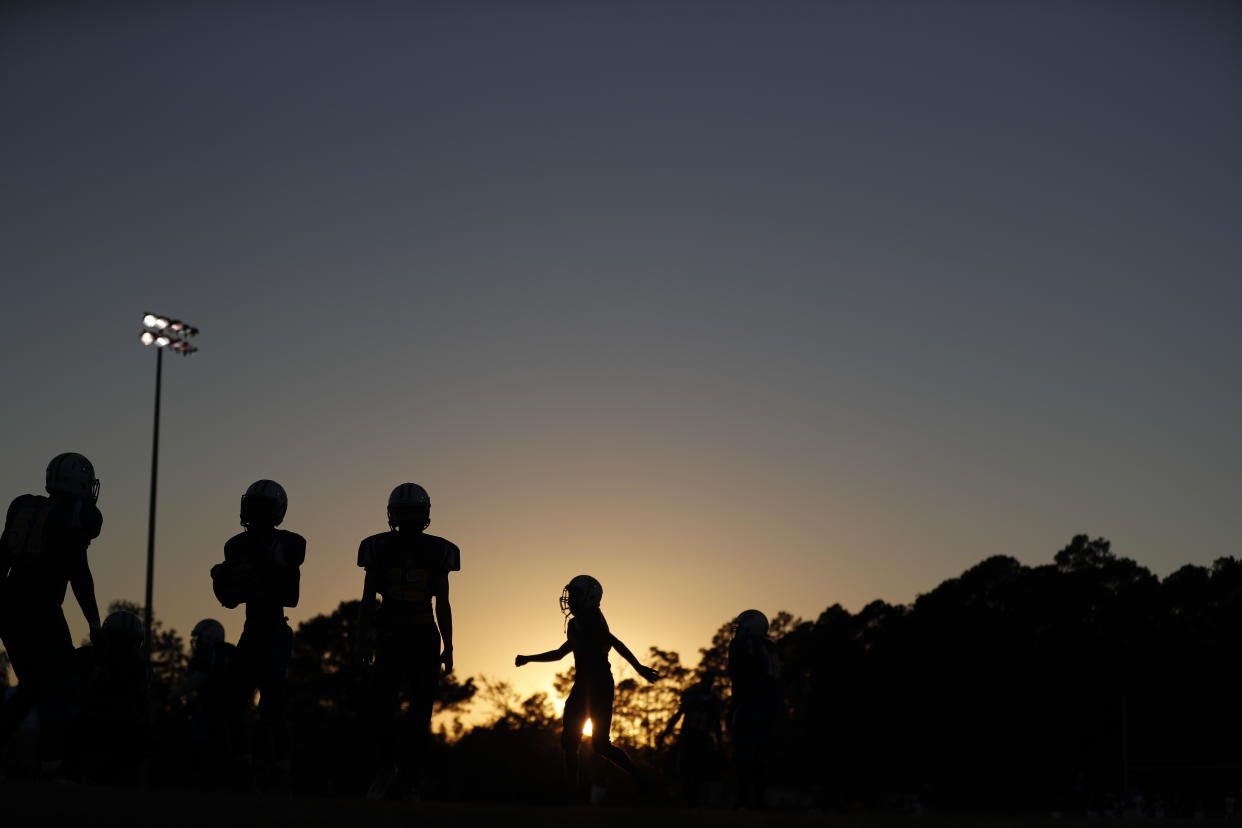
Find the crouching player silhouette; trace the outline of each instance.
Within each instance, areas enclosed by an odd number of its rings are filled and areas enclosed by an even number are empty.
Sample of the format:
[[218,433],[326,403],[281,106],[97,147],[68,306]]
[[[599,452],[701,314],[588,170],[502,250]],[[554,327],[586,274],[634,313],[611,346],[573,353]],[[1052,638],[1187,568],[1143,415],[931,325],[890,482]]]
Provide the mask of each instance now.
[[[389,531],[370,536],[360,543],[358,565],[366,570],[360,620],[365,642],[374,639],[375,647],[369,685],[368,736],[374,747],[378,770],[366,796],[372,800],[398,794],[417,801],[441,669],[446,674],[453,670],[453,628],[448,573],[460,570],[460,552],[456,544],[423,531],[430,525],[430,499],[424,488],[411,482],[396,486],[388,500]],[[401,763],[395,762],[393,722],[403,690],[409,697],[407,749]],[[364,661],[371,659],[370,645],[364,645]],[[376,595],[382,599],[377,608]]]
[[150,672],[144,654],[144,622],[132,612],[119,610],[107,616],[92,646],[80,647],[80,697],[77,714],[70,727],[67,742],[67,762],[81,781],[123,785],[145,784],[151,744]]
[[645,779],[628,755],[610,740],[614,683],[608,656],[613,648],[644,678],[653,683],[660,677],[657,671],[640,663],[626,645],[612,634],[600,609],[602,585],[588,574],[574,577],[563,589],[560,602],[562,612],[568,619],[566,641],[557,649],[535,655],[517,655],[514,663],[518,668],[529,662],[555,662],[572,652],[575,660],[575,681],[565,704],[562,737],[566,776],[571,798],[577,794],[579,774],[579,749],[586,721],[590,719],[593,727],[591,741],[594,751],[628,773],[640,787],[645,787]]
[[64,453],[53,458],[46,470],[47,495],[20,495],[9,507],[0,544],[0,635],[19,682],[15,695],[0,707],[0,746],[7,742],[32,708],[37,705],[40,719],[40,744],[41,773],[54,779],[63,776],[64,736],[69,717],[75,662],[73,643],[62,608],[67,586],[71,587],[89,627],[92,640],[99,636],[100,622],[92,575],[87,560],[87,547],[100,533],[103,517],[96,506],[100,485],[89,459],[77,453]]
[[766,808],[767,763],[774,729],[780,713],[781,697],[779,682],[779,663],[774,644],[768,636],[769,622],[765,615],[756,609],[743,611],[736,619],[728,653],[728,672],[732,686],[732,707],[729,723],[737,785],[737,804],[742,807],[760,809]]
[[721,742],[722,706],[714,690],[714,677],[709,671],[682,694],[678,709],[658,738],[660,744],[671,734],[680,720],[681,727],[673,752],[677,773],[680,781],[683,800],[690,806],[703,804],[703,788],[706,781],[714,777],[718,749]]
[[219,621],[209,618],[198,621],[191,633],[191,654],[186,678],[169,692],[169,703],[184,698],[189,698],[189,713],[191,765],[197,785],[223,788],[228,781],[220,773],[228,764],[229,684],[236,648],[226,641],[225,629]]
[[211,569],[214,591],[223,606],[230,609],[246,604],[245,621],[227,681],[229,731],[234,757],[235,782],[241,789],[254,790],[254,762],[246,727],[247,710],[256,688],[260,694],[259,719],[271,751],[271,788],[282,792],[290,786],[290,753],[285,719],[286,673],[291,653],[292,631],[282,610],[298,605],[300,568],[305,559],[306,539],[295,533],[275,528],[282,522],[288,507],[285,490],[271,479],[253,482],[241,499],[240,521],[245,530],[227,541],[224,549],[225,561]]

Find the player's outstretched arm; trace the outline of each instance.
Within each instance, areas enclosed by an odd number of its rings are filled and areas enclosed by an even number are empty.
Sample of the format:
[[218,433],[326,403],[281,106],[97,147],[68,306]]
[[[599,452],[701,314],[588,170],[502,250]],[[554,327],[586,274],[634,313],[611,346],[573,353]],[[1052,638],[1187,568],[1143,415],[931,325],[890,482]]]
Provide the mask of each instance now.
[[568,638],[561,646],[554,650],[534,655],[518,655],[515,659],[515,666],[520,667],[529,662],[553,662],[561,659],[571,651],[571,645]]
[[666,726],[657,737],[657,744],[662,743],[674,730],[676,725],[684,715],[684,709],[680,705],[678,709]]
[[658,671],[641,664],[627,646],[614,635],[610,635],[611,641],[611,645],[635,670],[638,674],[650,682],[654,682],[660,677]]

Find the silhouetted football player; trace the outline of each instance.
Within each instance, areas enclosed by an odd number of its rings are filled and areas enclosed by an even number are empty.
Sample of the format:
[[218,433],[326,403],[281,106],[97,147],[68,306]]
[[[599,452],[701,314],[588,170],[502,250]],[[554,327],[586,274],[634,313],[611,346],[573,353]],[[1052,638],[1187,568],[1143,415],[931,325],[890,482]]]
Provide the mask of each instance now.
[[69,728],[67,763],[82,781],[125,785],[144,784],[151,745],[150,673],[143,650],[145,632],[143,620],[131,612],[121,609],[105,618],[92,646],[80,647],[78,710]]
[[[368,731],[376,753],[377,771],[367,798],[384,798],[399,778],[398,791],[414,799],[418,796],[439,677],[453,670],[453,630],[448,573],[460,570],[460,553],[457,545],[424,531],[430,524],[430,498],[418,484],[405,483],[395,487],[388,500],[389,531],[364,538],[359,547],[358,564],[366,570],[360,620],[365,636],[375,643],[369,690]],[[402,763],[395,762],[393,723],[402,690],[409,696],[407,752]],[[382,599],[377,608],[376,595]]]
[[680,720],[681,727],[674,749],[675,762],[684,801],[692,805],[700,803],[703,783],[712,775],[721,738],[722,705],[713,688],[714,680],[711,674],[707,675],[683,692],[678,709],[659,736],[661,742],[669,736]]
[[221,769],[227,767],[228,753],[229,703],[229,680],[237,647],[226,642],[224,626],[216,619],[202,619],[191,631],[191,654],[186,679],[171,690],[169,696],[170,702],[183,697],[189,697],[191,764],[196,785],[204,787],[221,787],[225,780]]
[[33,706],[38,705],[40,720],[40,751],[43,774],[58,775],[62,763],[64,733],[72,689],[75,650],[62,608],[67,586],[71,586],[94,640],[101,626],[86,551],[91,541],[99,535],[103,519],[96,505],[100,486],[91,463],[81,454],[67,453],[56,456],[46,469],[46,495],[21,495],[9,505],[0,547],[0,635],[19,682],[17,691],[0,712],[0,745],[7,742]]
[[612,634],[600,609],[602,585],[588,574],[574,577],[563,589],[560,601],[562,612],[568,618],[567,639],[558,649],[534,655],[517,655],[514,663],[518,668],[529,662],[551,662],[559,660],[572,651],[575,661],[575,680],[565,705],[562,738],[566,775],[571,796],[577,792],[579,773],[578,754],[585,724],[589,718],[592,723],[591,743],[596,753],[626,771],[642,786],[646,783],[637,767],[621,748],[611,743],[610,736],[614,683],[608,656],[614,648],[644,678],[653,683],[660,677],[657,671],[640,663],[626,645]]
[[729,724],[738,789],[737,797],[739,806],[763,809],[766,805],[766,768],[771,739],[780,708],[779,666],[773,642],[767,637],[768,621],[762,612],[751,609],[743,612],[736,618],[734,636],[729,645],[728,668],[732,689],[732,706]]
[[238,786],[253,789],[253,761],[246,726],[246,712],[256,689],[259,693],[259,716],[262,730],[270,741],[273,764],[272,788],[288,789],[290,774],[289,747],[285,717],[286,673],[291,651],[292,633],[283,609],[296,606],[299,599],[300,567],[305,559],[306,540],[296,533],[275,528],[282,522],[288,506],[285,490],[272,480],[259,480],[252,484],[241,498],[240,521],[244,531],[228,540],[224,547],[225,561],[211,570],[215,595],[229,610],[245,603],[245,623],[228,676],[228,713]]

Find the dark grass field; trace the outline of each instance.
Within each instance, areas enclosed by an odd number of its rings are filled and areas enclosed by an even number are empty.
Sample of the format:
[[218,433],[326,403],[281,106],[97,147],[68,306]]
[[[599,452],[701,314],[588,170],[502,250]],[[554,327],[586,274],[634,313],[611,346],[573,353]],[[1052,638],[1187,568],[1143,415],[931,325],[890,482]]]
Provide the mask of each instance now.
[[934,828],[999,826],[1003,828],[1024,826],[1179,825],[1225,824],[1224,820],[1063,819],[962,814],[903,815],[814,812],[757,812],[656,807],[607,807],[500,805],[436,802],[415,805],[321,797],[266,797],[192,792],[124,790],[68,785],[10,783],[0,786],[0,826],[58,825],[78,826],[97,825],[156,826],[163,828],[231,828],[242,825],[281,826],[446,826],[554,826],[558,828],[585,826],[672,826],[726,828],[733,826],[829,826],[833,828],[896,828],[900,826]]

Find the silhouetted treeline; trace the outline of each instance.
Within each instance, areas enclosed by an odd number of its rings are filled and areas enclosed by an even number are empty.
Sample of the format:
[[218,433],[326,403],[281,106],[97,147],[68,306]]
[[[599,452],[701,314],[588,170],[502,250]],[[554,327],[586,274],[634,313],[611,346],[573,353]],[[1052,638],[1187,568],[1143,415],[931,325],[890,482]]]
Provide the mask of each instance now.
[[829,803],[883,805],[918,799],[932,806],[1105,810],[1125,789],[1176,812],[1223,808],[1224,797],[1242,786],[1242,713],[1238,706],[1237,658],[1242,642],[1242,565],[1234,558],[1219,559],[1211,569],[1186,565],[1162,582],[1134,561],[1113,555],[1108,540],[1077,536],[1048,565],[1028,567],[1007,556],[993,556],[904,607],[874,601],[855,615],[834,605],[813,622],[796,622],[779,638],[789,712],[781,776]]
[[[797,794],[792,800],[832,808],[966,808],[1075,813],[1110,810],[1141,795],[1149,812],[1159,804],[1168,814],[1219,813],[1242,786],[1242,732],[1237,657],[1242,650],[1242,561],[1223,557],[1211,567],[1185,566],[1162,581],[1133,561],[1113,554],[1108,540],[1077,536],[1046,565],[1028,567],[1005,555],[992,556],[905,606],[875,601],[854,614],[835,604],[811,621],[776,612],[769,628],[780,656],[786,705],[772,762],[772,787]],[[522,699],[504,681],[449,677],[442,682],[437,708],[441,713],[423,791],[430,798],[506,801],[555,801],[561,794],[560,720],[547,693]],[[358,725],[366,679],[356,600],[298,625],[289,676],[296,791],[360,796],[374,771]],[[678,653],[651,647],[646,661],[664,676],[653,685],[620,675],[614,707],[614,739],[656,772],[667,769],[670,756],[656,738],[676,711],[681,692],[703,674],[713,674],[728,709],[727,654],[732,620],[727,618],[702,650],[697,667],[682,664]],[[162,706],[151,781],[169,787],[194,786],[183,751],[186,723],[184,706]],[[187,658],[181,637],[156,626],[153,677],[156,701],[184,674]],[[608,764],[587,759],[585,770],[610,789],[610,801],[623,801],[634,793]],[[721,750],[716,773],[721,804],[727,804],[727,750]],[[573,680],[568,671],[554,681],[562,699]]]

